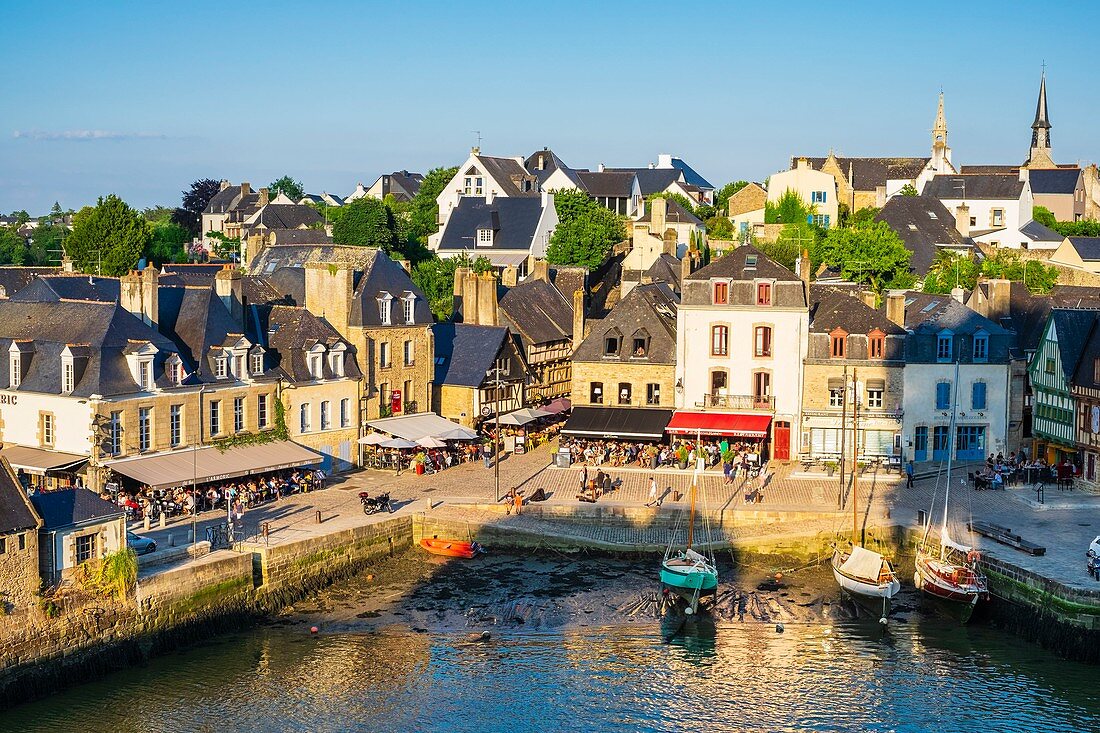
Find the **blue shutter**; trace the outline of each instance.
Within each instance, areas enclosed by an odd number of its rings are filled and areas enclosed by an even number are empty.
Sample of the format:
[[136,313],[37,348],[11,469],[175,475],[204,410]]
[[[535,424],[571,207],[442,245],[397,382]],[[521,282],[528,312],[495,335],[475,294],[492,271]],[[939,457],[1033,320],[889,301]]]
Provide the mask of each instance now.
[[820,194],[821,202],[825,203],[827,199],[827,192],[823,190]]
[[827,215],[824,215],[824,228],[829,228],[830,224],[830,215],[825,214]]
[[807,223],[811,225],[813,224],[813,216],[814,215],[810,214],[807,217]]
[[938,382],[936,389],[936,409],[948,409],[950,406],[950,383],[946,382]]
[[972,386],[972,408],[976,410],[984,410],[986,407],[986,383],[982,382],[975,382]]

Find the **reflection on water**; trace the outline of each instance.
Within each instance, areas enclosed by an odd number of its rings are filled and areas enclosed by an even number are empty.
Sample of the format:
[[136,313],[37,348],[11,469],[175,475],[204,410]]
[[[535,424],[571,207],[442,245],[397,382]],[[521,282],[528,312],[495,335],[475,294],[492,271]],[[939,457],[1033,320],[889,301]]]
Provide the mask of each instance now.
[[148,667],[126,671],[0,715],[1,731],[173,731],[467,731],[490,732],[581,730],[620,731],[769,730],[967,731],[989,728],[1004,731],[1100,731],[1100,694],[1097,669],[1055,660],[1040,649],[982,628],[961,628],[947,622],[915,616],[883,633],[876,624],[787,624],[783,633],[762,624],[693,626],[666,643],[658,626],[621,626],[528,633],[499,633],[486,643],[472,642],[462,633],[431,634],[392,629],[379,633],[345,633],[312,637],[298,629],[265,628],[153,661]]

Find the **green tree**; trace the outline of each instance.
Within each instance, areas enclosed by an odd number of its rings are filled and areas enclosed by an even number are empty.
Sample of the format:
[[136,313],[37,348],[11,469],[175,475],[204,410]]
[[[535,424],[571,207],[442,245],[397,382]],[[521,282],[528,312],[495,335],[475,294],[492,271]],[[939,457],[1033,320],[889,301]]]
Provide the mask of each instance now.
[[10,216],[16,220],[16,225],[17,227],[21,226],[29,221],[31,217],[26,210],[16,210],[11,212]]
[[765,202],[765,224],[783,223],[787,224],[810,221],[814,212],[814,208],[806,205],[795,191],[788,189],[776,202]]
[[181,205],[172,212],[171,222],[187,230],[192,238],[198,237],[201,229],[201,215],[211,200],[221,189],[220,182],[210,178],[195,180],[188,190],[181,192]]
[[717,215],[705,220],[708,235],[716,239],[733,240],[735,235],[732,222],[723,215]]
[[844,278],[856,282],[867,284],[879,291],[887,287],[910,287],[915,280],[909,270],[911,254],[897,234],[884,222],[871,222],[848,228],[831,228],[818,247],[821,259],[827,265],[839,268]]
[[68,231],[62,224],[42,223],[32,232],[30,245],[28,248],[26,264],[39,266],[59,263],[61,257],[63,240]]
[[450,319],[453,311],[453,291],[455,270],[459,267],[471,267],[478,273],[492,271],[492,264],[485,256],[479,256],[473,260],[464,252],[455,258],[441,259],[433,254],[414,265],[411,274],[412,280],[427,296],[432,312],[439,321]]
[[1060,234],[1066,237],[1096,237],[1100,236],[1100,221],[1089,219],[1072,222],[1057,222],[1051,228]]
[[598,204],[585,193],[574,190],[555,191],[555,205],[559,220],[550,241],[546,258],[552,264],[585,266],[593,270],[605,261],[613,246],[626,238],[626,230],[623,218]]
[[184,228],[169,221],[153,224],[151,236],[145,252],[145,257],[154,264],[160,265],[166,263],[179,263],[187,261],[187,245],[192,238],[190,232]]
[[0,227],[0,265],[25,265],[27,245],[22,236],[18,234],[15,227]]
[[143,217],[151,224],[155,226],[159,224],[168,223],[171,221],[174,210],[168,207],[158,205],[144,209],[142,212]]
[[922,290],[927,293],[948,294],[956,285],[970,291],[975,287],[979,273],[979,266],[971,257],[948,250],[941,250],[937,254],[924,279]]
[[206,234],[206,239],[213,240],[213,251],[216,258],[226,260],[235,260],[241,256],[241,241],[239,237],[231,238],[227,237],[224,233],[212,231]]
[[1045,226],[1052,228],[1058,224],[1052,211],[1046,207],[1039,205],[1037,205],[1033,207],[1033,214],[1032,218],[1039,223]]
[[819,246],[824,234],[824,230],[802,221],[785,225],[774,242],[756,243],[755,246],[764,254],[790,270],[795,271],[801,252],[805,250],[810,254],[811,262],[811,269],[815,271],[820,263]]
[[339,219],[333,226],[333,239],[338,244],[362,246],[379,247],[388,252],[394,250],[397,243],[395,224],[392,213],[383,201],[370,197],[364,197],[354,201],[346,206]]
[[718,190],[715,195],[715,206],[720,210],[728,212],[728,199],[732,196],[748,185],[748,181],[740,180],[739,181],[727,183]]
[[268,189],[273,199],[280,191],[293,201],[298,202],[304,197],[305,193],[301,182],[294,179],[288,175],[284,175],[269,184]]
[[457,166],[448,168],[434,168],[426,174],[417,193],[409,204],[407,235],[425,245],[429,236],[438,231],[438,206],[435,200],[458,171]]
[[864,207],[857,210],[848,217],[847,226],[860,226],[872,223],[875,219],[881,209],[874,207]]
[[915,186],[911,183],[907,183],[899,191],[898,195],[910,197],[911,196],[919,196],[918,192]]
[[65,240],[65,250],[78,268],[86,272],[97,272],[103,275],[116,276],[124,274],[133,268],[144,251],[150,239],[150,226],[141,215],[130,207],[116,195],[112,194],[100,199],[94,207],[85,207],[74,215],[73,230]]
[[984,276],[993,279],[1001,278],[1024,283],[1030,292],[1038,294],[1048,294],[1057,283],[1058,271],[1056,267],[1045,265],[1037,260],[1022,260],[1016,252],[1000,250],[991,254],[982,262],[981,271]]

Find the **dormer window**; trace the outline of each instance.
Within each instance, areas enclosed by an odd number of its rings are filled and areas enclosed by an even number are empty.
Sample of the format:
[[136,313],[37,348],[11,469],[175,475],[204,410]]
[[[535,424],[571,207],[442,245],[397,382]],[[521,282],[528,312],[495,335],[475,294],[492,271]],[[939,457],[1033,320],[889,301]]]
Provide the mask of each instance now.
[[258,351],[251,354],[251,373],[254,375],[260,375],[264,372],[263,353]]
[[321,379],[323,376],[323,362],[320,354],[312,354],[309,358],[309,367],[310,375],[315,379]]
[[952,349],[953,335],[951,331],[946,330],[941,332],[937,335],[936,356],[938,362],[950,362],[952,357]]
[[477,231],[477,246],[492,246],[493,242],[493,230],[489,228],[479,228]]
[[770,306],[772,303],[772,284],[769,282],[758,282],[756,285],[756,305],[761,306]]
[[847,354],[847,338],[848,334],[842,329],[837,328],[830,333],[830,354],[832,358],[845,358]]
[[392,302],[393,298],[389,293],[385,293],[378,298],[379,314],[379,318],[381,325],[391,325]]
[[406,325],[415,325],[415,313],[416,295],[412,293],[408,293],[403,299],[403,311],[404,321]]
[[63,360],[62,369],[62,380],[61,391],[65,394],[71,394],[75,386],[75,368],[71,357]]
[[228,358],[224,355],[220,355],[215,358],[215,377],[222,380],[228,376]]
[[620,348],[620,334],[616,331],[609,331],[604,338],[604,356],[617,356]]
[[241,354],[235,354],[233,358],[233,374],[235,378],[242,379],[247,376],[247,372],[245,370],[245,355]]
[[876,329],[872,331],[868,334],[868,358],[873,359],[880,359],[884,358],[884,347],[885,333]]
[[10,352],[9,367],[9,388],[17,388],[21,385],[22,369],[22,362],[21,353],[17,351]]
[[152,361],[144,359],[139,362],[138,369],[139,376],[138,381],[138,386],[144,391],[149,391],[152,387]]
[[329,365],[330,371],[334,377],[341,377],[345,376],[344,363],[345,348],[343,344],[338,344],[331,349],[329,355]]
[[984,362],[988,361],[989,351],[989,337],[987,333],[983,331],[979,331],[975,333],[973,341],[973,361],[978,362]]
[[724,282],[715,282],[713,290],[713,302],[717,305],[724,305],[728,303],[728,283]]
[[649,336],[648,332],[644,329],[640,329],[633,334],[632,341],[632,347],[631,356],[637,358],[644,358],[648,356]]

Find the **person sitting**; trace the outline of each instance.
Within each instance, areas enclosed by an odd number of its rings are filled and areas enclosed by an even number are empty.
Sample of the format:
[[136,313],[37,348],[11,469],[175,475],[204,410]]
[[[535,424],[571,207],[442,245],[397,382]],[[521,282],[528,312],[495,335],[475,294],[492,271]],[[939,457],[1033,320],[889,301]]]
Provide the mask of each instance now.
[[997,470],[994,474],[992,478],[992,488],[995,490],[1002,490],[1005,488],[1004,483],[1004,478],[1001,472]]

